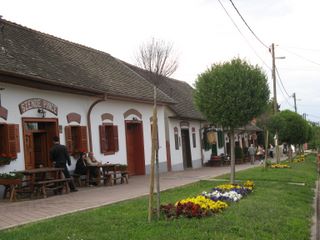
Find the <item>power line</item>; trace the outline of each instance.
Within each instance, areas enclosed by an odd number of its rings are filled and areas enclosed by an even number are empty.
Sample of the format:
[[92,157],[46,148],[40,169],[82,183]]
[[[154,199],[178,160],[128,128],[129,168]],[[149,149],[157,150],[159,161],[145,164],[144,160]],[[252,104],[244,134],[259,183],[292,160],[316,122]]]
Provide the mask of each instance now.
[[255,50],[241,31],[233,19],[224,6],[220,0],[218,0],[218,1],[224,10],[228,17],[229,17],[233,24],[244,39],[248,45],[255,54],[268,69],[271,70],[271,66],[270,68],[266,63],[259,55]]
[[315,118],[320,118],[320,116],[317,116],[312,114],[306,113],[307,115]]
[[280,87],[278,81],[277,82],[277,83],[279,87],[280,91],[282,94],[284,98],[288,105],[292,107],[293,109],[294,107],[289,101],[285,95],[283,91]]
[[278,78],[280,81],[282,87],[285,92],[289,98],[291,97],[286,90],[284,86],[281,78],[278,70],[276,66],[275,71],[276,69],[276,73],[278,77]]
[[[229,0],[234,8],[237,12],[239,16],[240,16],[242,20],[250,31],[254,36],[262,45],[268,49],[269,49],[269,46],[268,46],[263,42],[262,41],[254,32],[251,28],[247,23],[239,11],[235,5],[232,0]],[[219,1],[220,3],[220,0]]]
[[289,50],[282,47],[281,47],[283,50],[288,52],[304,60],[314,64],[320,66],[320,63],[317,62],[307,58],[301,55]]
[[297,49],[307,51],[320,51],[320,49],[316,49],[306,48],[294,46],[285,46],[288,48]]

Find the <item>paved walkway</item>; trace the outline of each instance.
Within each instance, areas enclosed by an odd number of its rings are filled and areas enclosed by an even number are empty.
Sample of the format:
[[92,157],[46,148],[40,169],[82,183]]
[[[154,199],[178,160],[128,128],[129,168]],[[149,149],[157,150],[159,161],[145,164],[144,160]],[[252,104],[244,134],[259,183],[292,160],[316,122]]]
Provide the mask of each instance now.
[[[149,191],[149,176],[133,176],[129,178],[129,184],[120,184],[112,186],[89,187],[79,188],[79,191],[74,193],[52,196],[45,199],[38,199],[13,202],[5,201],[0,201],[0,214],[1,218],[0,225],[0,230],[17,226],[65,214],[103,206],[117,202],[142,196],[147,195]],[[161,190],[164,190],[184,185],[201,180],[212,178],[230,172],[230,166],[226,166],[224,167],[206,167],[198,169],[192,169],[184,171],[164,173],[160,175],[160,184]],[[257,161],[255,166],[248,163],[239,165],[236,165],[236,171],[247,169],[252,167],[259,166]]]

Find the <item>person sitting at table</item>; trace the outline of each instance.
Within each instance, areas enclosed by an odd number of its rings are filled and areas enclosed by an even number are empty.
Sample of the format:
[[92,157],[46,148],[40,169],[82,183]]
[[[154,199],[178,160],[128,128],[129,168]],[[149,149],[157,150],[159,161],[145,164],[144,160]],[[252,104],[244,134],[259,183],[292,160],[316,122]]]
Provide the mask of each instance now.
[[78,160],[77,161],[76,166],[74,172],[75,174],[82,175],[86,175],[87,168],[87,164],[85,159],[86,157],[86,153],[82,152],[81,152]]
[[[92,152],[89,152],[87,157],[85,158],[86,164],[89,167],[90,171],[90,178],[97,178],[98,174],[100,174],[99,168],[97,166],[101,164],[101,162],[97,161],[97,160],[94,156]],[[95,182],[94,184],[96,184]]]

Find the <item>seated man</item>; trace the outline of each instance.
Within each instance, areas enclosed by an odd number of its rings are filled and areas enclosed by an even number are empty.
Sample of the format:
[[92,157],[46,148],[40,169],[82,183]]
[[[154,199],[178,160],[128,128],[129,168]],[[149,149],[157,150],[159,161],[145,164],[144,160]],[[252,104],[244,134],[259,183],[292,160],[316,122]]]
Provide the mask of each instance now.
[[[92,152],[89,152],[87,157],[85,159],[86,164],[89,168],[90,170],[90,178],[97,178],[100,173],[99,169],[98,167],[94,167],[95,166],[98,166],[102,163],[98,161],[97,161]],[[94,166],[93,167],[91,167],[89,166]],[[95,183],[94,183],[95,185],[97,184]]]

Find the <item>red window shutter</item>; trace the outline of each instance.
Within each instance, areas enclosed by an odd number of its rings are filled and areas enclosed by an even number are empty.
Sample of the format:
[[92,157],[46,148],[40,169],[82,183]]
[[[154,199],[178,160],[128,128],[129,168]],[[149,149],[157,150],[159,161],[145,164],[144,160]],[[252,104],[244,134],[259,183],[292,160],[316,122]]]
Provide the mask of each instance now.
[[100,147],[101,153],[106,153],[106,137],[105,130],[105,126],[101,125],[99,126],[100,140]]
[[118,126],[114,125],[113,128],[113,133],[114,147],[114,151],[117,152],[119,151],[118,135]]
[[8,154],[11,156],[16,156],[17,154],[16,137],[16,128],[15,124],[9,124],[7,125],[8,131]]
[[17,153],[21,152],[20,144],[19,133],[19,124],[15,124],[15,133],[16,143]]
[[72,139],[71,126],[65,126],[65,136],[67,151],[68,149],[69,154],[72,154],[73,152],[73,144]]
[[88,152],[88,146],[87,131],[87,127],[85,126],[80,126],[80,132],[79,137],[80,143],[79,147],[80,145],[80,150],[86,152]]

